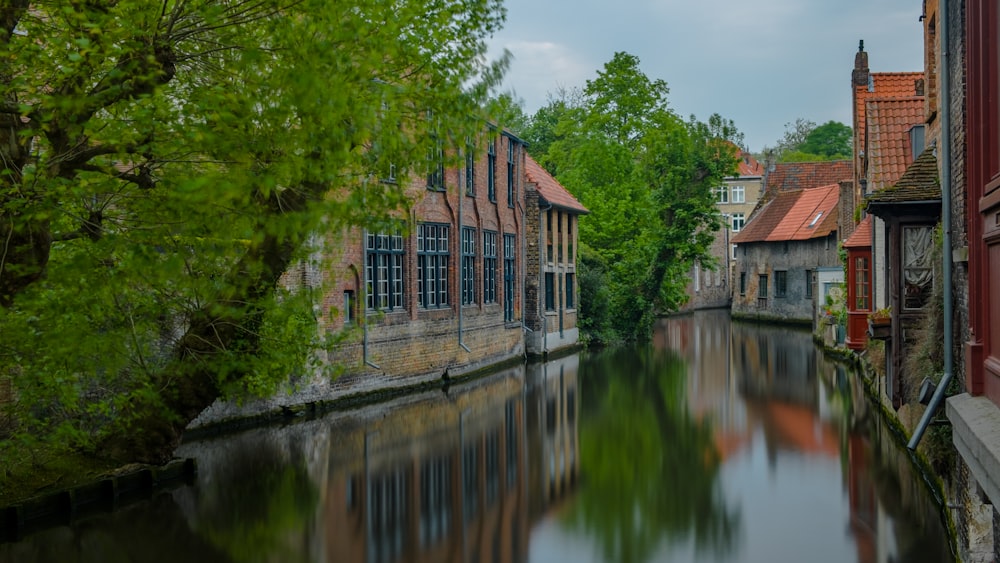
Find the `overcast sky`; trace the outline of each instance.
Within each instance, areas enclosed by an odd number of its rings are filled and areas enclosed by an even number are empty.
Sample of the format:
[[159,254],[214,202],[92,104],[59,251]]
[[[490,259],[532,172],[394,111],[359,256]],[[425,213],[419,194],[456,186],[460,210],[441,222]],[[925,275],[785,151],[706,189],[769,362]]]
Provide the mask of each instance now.
[[619,50],[639,57],[642,71],[651,79],[665,79],[670,89],[668,101],[673,110],[685,117],[691,114],[704,121],[714,112],[734,121],[752,152],[775,144],[783,135],[784,125],[800,117],[822,124],[832,119],[851,126],[851,74],[859,40],[863,39],[872,72],[910,72],[923,70],[921,0],[760,0],[753,2],[734,0],[505,0],[508,12],[505,28],[492,39],[491,50],[494,54],[507,48],[514,56],[503,87],[520,97],[529,116],[546,103],[549,93],[560,87],[582,87]]

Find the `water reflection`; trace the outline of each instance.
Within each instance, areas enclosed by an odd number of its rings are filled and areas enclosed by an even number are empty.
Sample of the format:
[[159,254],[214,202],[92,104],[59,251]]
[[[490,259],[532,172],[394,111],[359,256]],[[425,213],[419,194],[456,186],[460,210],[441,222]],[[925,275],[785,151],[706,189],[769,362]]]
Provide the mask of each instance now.
[[321,561],[332,562],[767,561],[944,561],[950,558],[936,508],[876,412],[871,411],[854,376],[816,351],[807,332],[732,323],[726,314],[698,314],[663,321],[651,346],[588,353],[520,367],[444,391],[433,391],[366,408],[184,445],[178,454],[199,459],[197,484],[158,495],[149,502],[33,535],[18,543],[0,544],[0,563],[56,561]]

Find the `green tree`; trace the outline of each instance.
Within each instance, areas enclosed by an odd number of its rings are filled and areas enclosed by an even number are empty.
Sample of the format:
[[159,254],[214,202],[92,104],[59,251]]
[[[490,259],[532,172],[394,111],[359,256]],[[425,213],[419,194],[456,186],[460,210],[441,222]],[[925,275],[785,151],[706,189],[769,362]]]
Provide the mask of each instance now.
[[[594,251],[587,264],[597,266],[587,274],[606,285],[610,296],[606,327],[583,311],[582,326],[589,329],[591,337],[604,338],[614,334],[625,340],[648,337],[656,314],[671,311],[683,302],[688,270],[696,259],[708,263],[708,247],[720,223],[712,189],[735,170],[736,156],[730,143],[741,139],[732,124],[716,115],[705,124],[693,119],[685,122],[668,107],[666,82],[650,79],[640,70],[637,56],[617,52],[595,79],[587,82],[578,106],[559,105],[558,124],[550,129],[552,141],[541,161],[591,212],[580,220],[580,241]],[[603,284],[590,282],[582,288],[581,303],[599,297],[584,292]]]
[[523,107],[523,101],[510,92],[504,92],[491,99],[487,105],[487,114],[490,120],[499,127],[510,131],[518,136],[522,136],[524,131],[528,128],[529,118],[525,113]]
[[500,27],[506,14],[499,0],[383,1],[262,0],[253,2],[123,0],[55,3],[0,0],[0,373],[13,389],[0,403],[11,421],[0,453],[8,454],[40,438],[129,460],[159,461],[169,456],[185,425],[218,397],[268,392],[303,368],[318,346],[311,293],[285,289],[279,281],[290,266],[309,257],[312,245],[352,225],[382,225],[405,202],[400,187],[368,180],[394,163],[404,175],[410,163],[421,163],[435,138],[461,142],[478,128],[477,117],[507,60],[484,64],[487,38]]
[[826,160],[847,159],[851,158],[853,136],[852,129],[846,125],[831,120],[824,124],[814,128],[807,136],[804,142],[797,147],[799,151],[822,156]]
[[853,134],[851,128],[839,122],[830,121],[818,127],[814,122],[798,117],[794,122],[786,123],[784,137],[772,148],[765,147],[762,157],[771,162],[810,162],[847,159],[851,158]]

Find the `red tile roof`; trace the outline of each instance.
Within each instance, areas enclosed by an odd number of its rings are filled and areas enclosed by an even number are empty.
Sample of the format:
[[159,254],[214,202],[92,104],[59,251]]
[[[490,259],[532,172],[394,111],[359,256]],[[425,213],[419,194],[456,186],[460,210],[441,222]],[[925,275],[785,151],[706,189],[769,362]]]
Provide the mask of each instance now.
[[774,242],[811,239],[826,236],[837,229],[838,204],[840,191],[838,183],[826,186],[792,191],[783,191],[776,194],[773,200],[764,206],[746,226],[731,241],[736,244],[752,242]]
[[772,170],[767,173],[766,190],[787,191],[805,189],[833,184],[852,178],[852,164],[850,160],[837,160],[833,161],[811,162],[791,162],[774,164]]
[[863,248],[872,246],[872,216],[868,215],[859,223],[851,236],[843,243],[843,247],[848,248]]
[[764,172],[764,168],[762,164],[755,159],[750,153],[740,150],[740,160],[738,164],[738,173],[740,177],[755,176],[763,176]]
[[537,190],[542,198],[553,206],[582,214],[590,213],[587,209],[540,165],[532,159],[530,155],[526,155],[526,168],[525,172],[528,182],[535,184]]
[[867,153],[869,176],[869,189],[875,191],[882,189],[895,183],[902,175],[913,159],[909,133],[911,128],[924,122],[924,99],[921,95],[898,98],[872,98],[867,100]]
[[869,73],[870,86],[854,86],[854,94],[857,128],[855,132],[859,147],[864,147],[866,139],[866,100],[873,98],[892,98],[911,97],[917,95],[916,82],[924,78],[923,72],[893,72],[889,73]]

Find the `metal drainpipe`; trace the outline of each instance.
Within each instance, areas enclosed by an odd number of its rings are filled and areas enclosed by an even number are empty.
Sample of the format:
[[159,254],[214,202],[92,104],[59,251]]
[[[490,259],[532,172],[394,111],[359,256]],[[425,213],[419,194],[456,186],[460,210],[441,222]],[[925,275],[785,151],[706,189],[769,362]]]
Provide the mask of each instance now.
[[943,234],[942,249],[943,305],[944,373],[926,409],[907,446],[911,450],[915,450],[935,413],[944,398],[946,390],[953,376],[953,333],[952,260],[951,237],[951,124],[950,113],[951,107],[950,76],[948,0],[940,0],[939,7],[941,30],[942,57],[940,86],[942,110],[941,128],[942,132],[941,153],[942,226]]

